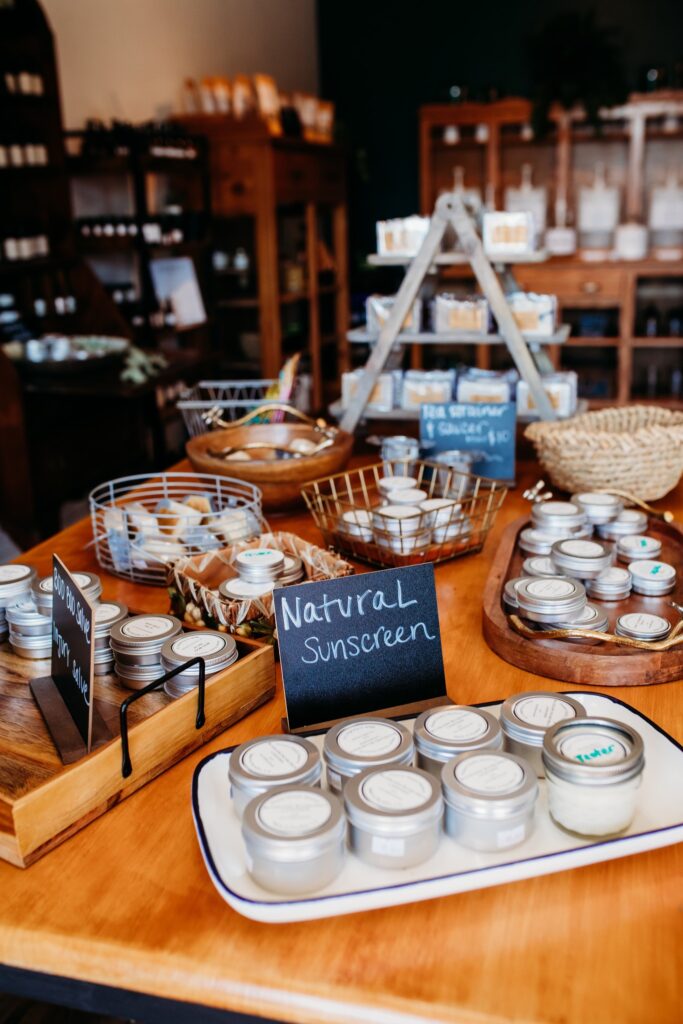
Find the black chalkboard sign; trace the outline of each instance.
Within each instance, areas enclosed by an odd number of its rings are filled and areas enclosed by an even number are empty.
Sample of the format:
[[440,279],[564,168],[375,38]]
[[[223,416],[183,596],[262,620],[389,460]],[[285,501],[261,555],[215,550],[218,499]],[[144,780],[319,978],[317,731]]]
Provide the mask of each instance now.
[[93,702],[92,697],[94,666],[94,608],[81,592],[68,571],[57,555],[53,555],[53,595],[51,672],[52,678],[88,750],[91,746]]
[[274,596],[276,620],[289,727],[293,729],[341,718],[445,696],[446,692],[433,567],[430,563],[275,589]]
[[494,480],[514,482],[515,473],[516,407],[514,403],[450,403],[426,403],[421,406],[420,437],[428,459],[441,452],[453,450],[473,451],[482,454],[473,467],[474,472]]

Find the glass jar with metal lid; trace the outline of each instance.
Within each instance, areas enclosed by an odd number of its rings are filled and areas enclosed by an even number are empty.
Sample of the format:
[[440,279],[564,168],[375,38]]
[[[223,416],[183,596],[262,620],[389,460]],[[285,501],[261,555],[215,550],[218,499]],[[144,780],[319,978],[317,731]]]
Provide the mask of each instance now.
[[645,761],[642,738],[632,727],[614,719],[593,716],[575,720],[560,722],[547,732],[544,740],[542,758],[546,776],[549,811],[554,821],[564,829],[582,836],[606,836],[623,832],[632,822],[637,808],[637,791],[640,784]]
[[285,895],[298,895],[322,889],[334,880],[343,867],[345,854],[346,821],[340,801],[334,795],[319,789],[302,786],[286,786],[277,790],[265,792],[251,800],[245,808],[242,823],[242,833],[246,849],[248,873],[264,889]]
[[440,838],[443,809],[440,781],[428,772],[415,767],[398,765],[389,768],[379,767],[365,769],[349,781],[344,788],[344,805],[349,825],[348,840],[350,849],[364,862],[386,868],[407,868],[424,862],[436,851]]
[[583,526],[587,523],[587,517],[584,511],[571,502],[551,500],[543,502],[537,502],[532,507],[532,522],[536,528],[550,532],[559,532],[566,536],[572,529]]
[[529,579],[529,577],[523,576],[507,580],[504,586],[503,593],[503,603],[507,611],[518,611],[517,588],[524,580]]
[[623,511],[623,503],[619,497],[605,492],[583,492],[572,496],[571,501],[584,512],[589,522],[595,525],[604,524],[616,518]]
[[424,712],[416,719],[413,731],[417,765],[440,779],[443,764],[455,756],[468,751],[482,749],[498,749],[502,747],[503,739],[499,721],[487,711],[475,707],[463,706],[435,708]]
[[235,748],[230,757],[228,773],[235,812],[240,818],[248,802],[255,797],[273,789],[289,785],[320,787],[322,763],[318,748],[308,739],[291,735],[272,735],[260,737],[246,742]]
[[522,570],[527,577],[551,577],[565,574],[555,566],[552,560],[549,556],[533,556],[524,560]]
[[[587,602],[579,613],[570,619],[563,619],[553,624],[553,628],[568,629],[577,628],[601,632],[608,630],[609,620],[607,614],[594,604]],[[576,637],[567,638],[568,642],[584,644],[595,644],[601,642],[595,638]]]
[[[238,652],[235,640],[227,634],[214,630],[200,630],[170,638],[164,644],[161,651],[161,666],[164,672],[169,672],[179,668],[187,662],[195,658],[203,658],[206,678],[226,669],[238,659]],[[171,697],[181,696],[196,687],[199,677],[199,665],[195,665],[164,683],[164,691]]]
[[617,618],[615,633],[618,635],[644,641],[655,641],[665,639],[671,630],[671,623],[662,616],[641,612],[629,612]]
[[613,551],[607,544],[595,540],[570,538],[557,541],[552,548],[550,557],[555,565],[566,575],[584,579],[594,578],[611,565],[613,560]]
[[6,608],[6,619],[12,635],[22,637],[46,637],[51,638],[52,623],[51,616],[43,615],[39,612],[35,603],[29,595]]
[[504,737],[505,750],[527,759],[538,776],[543,777],[541,754],[544,735],[549,728],[558,722],[566,719],[583,718],[586,714],[584,707],[579,702],[565,694],[555,694],[540,691],[516,694],[508,698],[501,707],[500,721]]
[[667,563],[653,560],[643,560],[629,563],[628,568],[632,578],[632,588],[635,593],[651,596],[657,596],[671,592],[675,589],[677,581],[677,573],[675,567]]
[[278,580],[284,569],[284,554],[279,550],[267,548],[250,548],[239,553],[234,560],[234,566],[237,570],[241,578],[247,581],[256,583],[271,582]]
[[623,562],[627,562],[639,560],[655,560],[661,554],[662,542],[657,538],[635,534],[618,538],[616,545],[617,558]]
[[179,634],[182,629],[180,621],[171,615],[163,614],[140,614],[117,623],[111,628],[110,642],[117,664],[138,668],[160,666],[160,652],[166,640]]
[[598,525],[597,530],[600,537],[610,540],[616,540],[620,537],[633,534],[643,534],[647,528],[648,519],[646,514],[640,510],[628,508],[621,511],[618,516],[607,523]]
[[550,554],[553,545],[558,539],[556,534],[544,530],[533,528],[526,528],[521,531],[518,537],[518,545],[521,550],[529,554],[546,556]]
[[586,603],[585,589],[579,580],[562,577],[526,578],[516,588],[516,592],[519,611],[522,616],[536,622],[552,623],[579,613]]
[[368,717],[358,717],[345,720],[332,727],[324,736],[323,757],[326,766],[328,786],[335,792],[341,792],[347,781],[365,768],[412,763],[414,752],[413,738],[409,730],[399,723],[387,719]]
[[254,600],[261,599],[272,593],[275,586],[275,582],[252,583],[240,577],[236,577],[221,582],[219,589],[219,594],[223,597],[229,600]]
[[338,523],[338,527],[339,531],[346,534],[351,537],[356,537],[361,540],[367,542],[371,542],[373,536],[371,527],[372,523],[371,515],[369,511],[361,509],[362,510],[350,510],[343,513]]
[[624,599],[630,595],[632,584],[632,578],[629,570],[619,567],[612,566],[597,575],[594,579],[587,580],[585,585],[587,594],[591,597],[604,601],[616,601]]
[[533,829],[534,810],[538,792],[538,784],[532,768],[524,758],[509,753],[499,752],[474,751],[460,755],[445,764],[442,771],[442,789],[445,806],[445,832],[460,844],[479,851],[496,851],[517,845],[525,840]]
[[16,563],[0,564],[0,609],[4,609],[30,591],[36,577],[35,570],[30,566]]

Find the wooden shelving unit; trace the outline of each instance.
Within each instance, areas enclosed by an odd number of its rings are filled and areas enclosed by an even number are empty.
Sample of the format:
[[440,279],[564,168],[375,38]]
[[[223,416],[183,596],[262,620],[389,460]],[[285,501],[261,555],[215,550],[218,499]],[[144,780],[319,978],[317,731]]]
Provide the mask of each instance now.
[[[343,152],[335,146],[270,136],[264,123],[255,117],[238,121],[228,116],[195,115],[177,119],[191,132],[208,136],[215,248],[233,253],[238,247],[245,251],[249,260],[248,272],[225,270],[215,273],[213,283],[217,321],[216,335],[226,368],[235,369],[245,363],[244,344],[240,352],[239,336],[251,335],[255,342],[246,357],[254,376],[276,377],[286,356],[295,350],[307,353],[312,383],[312,406],[322,408],[325,380],[333,381],[350,364],[346,335],[349,305],[347,255],[346,172]],[[294,257],[291,245],[292,223],[297,224],[295,250],[300,260],[304,285],[289,293],[283,285],[283,259]],[[321,261],[321,253],[330,259],[327,269]]]

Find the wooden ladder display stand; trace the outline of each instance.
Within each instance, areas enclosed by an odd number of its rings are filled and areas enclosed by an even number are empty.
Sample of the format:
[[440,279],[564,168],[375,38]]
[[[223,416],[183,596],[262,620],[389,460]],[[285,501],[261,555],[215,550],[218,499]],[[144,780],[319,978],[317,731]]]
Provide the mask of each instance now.
[[[542,384],[539,371],[509,308],[499,276],[486,254],[474,224],[459,193],[443,193],[437,201],[428,231],[420,248],[410,264],[396,296],[387,319],[371,352],[356,391],[340,422],[341,429],[353,434],[362,416],[367,403],[423,283],[433,265],[448,226],[452,227],[469,262],[482,292],[488,301],[506,345],[522,378],[526,381],[540,416],[543,420],[554,420],[556,416]],[[506,282],[511,283],[511,273],[505,270]]]

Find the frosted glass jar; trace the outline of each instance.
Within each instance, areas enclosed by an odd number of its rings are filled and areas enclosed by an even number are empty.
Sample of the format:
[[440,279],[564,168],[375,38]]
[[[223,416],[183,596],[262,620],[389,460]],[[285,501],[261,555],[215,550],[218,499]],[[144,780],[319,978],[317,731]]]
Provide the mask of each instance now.
[[267,890],[286,895],[304,894],[324,888],[339,874],[344,864],[346,822],[340,802],[335,796],[320,790],[299,786],[288,786],[254,798],[245,809],[242,824],[242,833],[246,850],[248,872],[257,883]]
[[427,772],[410,766],[397,766],[389,768],[370,768],[363,771],[348,782],[344,789],[344,805],[349,825],[348,836],[349,847],[363,862],[386,868],[407,868],[421,863],[434,854],[439,842],[443,812],[443,803],[439,781]]
[[443,765],[453,757],[472,750],[483,749],[500,749],[504,740],[498,719],[485,710],[466,706],[436,707],[424,712],[416,719],[413,731],[417,765],[440,779]]
[[326,766],[328,787],[339,794],[349,779],[370,767],[382,767],[412,763],[414,752],[413,738],[409,730],[399,723],[386,719],[370,717],[358,717],[345,720],[332,727],[325,735],[323,749],[323,758]]
[[542,757],[546,775],[549,810],[554,821],[569,832],[588,837],[599,837],[620,834],[632,823],[637,807],[637,797],[645,761],[642,739],[635,729],[616,720],[600,717],[586,717],[558,723],[547,732],[544,740]]
[[538,792],[538,784],[532,768],[523,758],[508,753],[476,751],[463,754],[447,762],[442,771],[442,789],[445,806],[444,824],[446,833],[464,846],[481,851],[497,851],[515,846],[524,841],[533,829],[534,810]]
[[500,721],[504,737],[504,745],[506,750],[524,758],[533,768],[538,776],[542,777],[544,773],[541,755],[545,733],[558,722],[563,720],[584,718],[586,714],[584,707],[577,701],[567,695],[532,691],[511,696],[501,706]]
[[301,786],[320,787],[322,764],[318,750],[312,742],[302,737],[273,735],[253,739],[238,746],[231,754],[228,770],[228,774],[235,813],[241,818],[246,806],[254,797],[284,786]]

